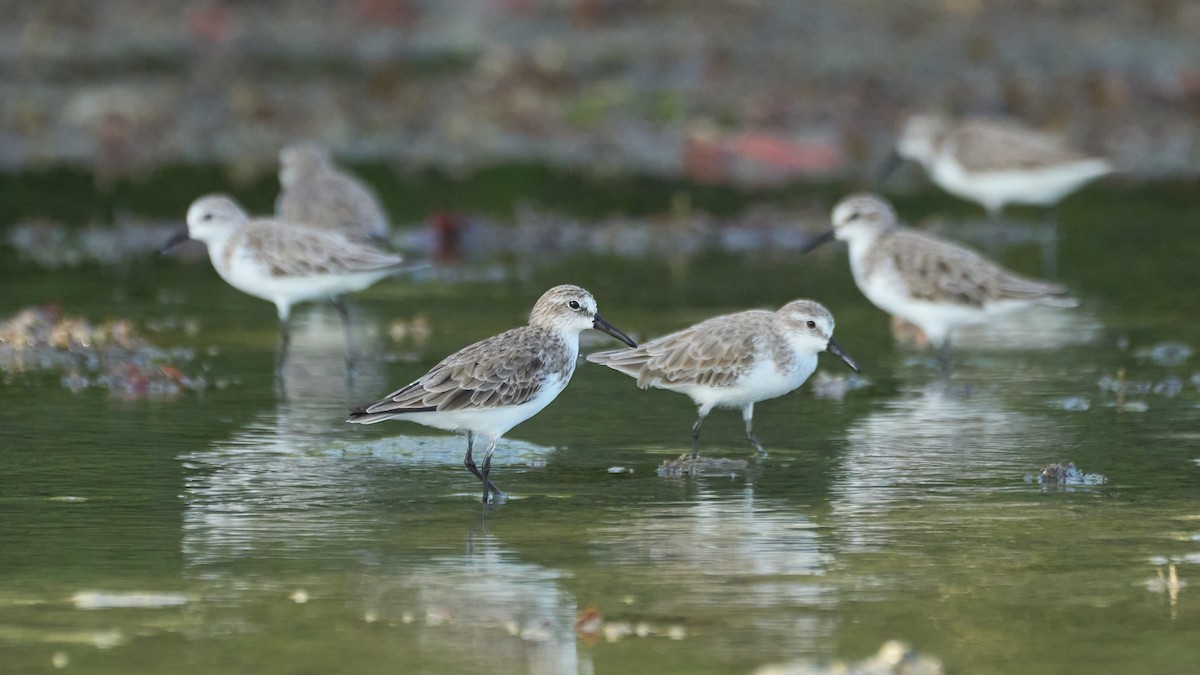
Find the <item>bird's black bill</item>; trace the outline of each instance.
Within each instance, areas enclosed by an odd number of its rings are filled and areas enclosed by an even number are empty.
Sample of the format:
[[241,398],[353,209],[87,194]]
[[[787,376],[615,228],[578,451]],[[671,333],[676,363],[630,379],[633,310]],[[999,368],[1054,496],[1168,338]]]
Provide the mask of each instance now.
[[187,229],[185,228],[171,237],[168,241],[163,244],[159,250],[160,254],[164,254],[190,238]]
[[614,337],[631,347],[636,348],[637,344],[630,338],[621,331],[610,324],[598,314],[594,314],[593,327]]
[[802,247],[801,251],[802,255],[807,253],[823,244],[833,240],[835,235],[834,231],[831,230],[810,240]]
[[827,345],[826,351],[837,357],[857,373],[861,373],[862,371],[855,361],[831,338]]
[[899,153],[893,150],[887,157],[879,168],[877,175],[876,182],[881,183],[887,180],[904,162],[904,160]]

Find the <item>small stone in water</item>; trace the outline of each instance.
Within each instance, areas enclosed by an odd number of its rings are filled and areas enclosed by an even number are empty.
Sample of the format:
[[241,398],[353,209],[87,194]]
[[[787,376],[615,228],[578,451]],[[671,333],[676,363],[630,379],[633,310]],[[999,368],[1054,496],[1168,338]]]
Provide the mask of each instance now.
[[856,663],[837,661],[831,664],[823,665],[803,660],[780,664],[772,664],[761,667],[755,671],[755,675],[847,675],[851,674],[870,675],[898,674],[911,675],[941,675],[944,671],[939,659],[915,651],[908,645],[897,640],[890,640],[881,647],[876,655]]
[[1188,345],[1178,342],[1167,341],[1159,343],[1146,350],[1140,349],[1136,352],[1136,356],[1143,357],[1148,356],[1154,364],[1165,366],[1175,366],[1180,365],[1187,361],[1192,354],[1192,350]]
[[1059,406],[1064,410],[1074,412],[1081,412],[1090,410],[1091,403],[1088,398],[1075,396],[1076,397],[1069,397],[1059,400]]
[[303,589],[298,589],[289,596],[290,599],[297,604],[303,604],[308,602],[309,598],[307,591]]
[[1121,407],[1120,409],[1125,412],[1134,412],[1139,413],[1148,411],[1148,404],[1143,401],[1126,401]]
[[52,666],[57,669],[64,669],[70,662],[69,656],[63,651],[57,651],[52,655],[51,662]]
[[1177,377],[1170,377],[1155,384],[1152,390],[1154,394],[1172,398],[1180,394],[1183,388],[1183,383],[1181,379]]
[[632,627],[626,622],[605,622],[603,631],[606,641],[612,643],[620,639],[633,633]]
[[1064,461],[1043,467],[1037,480],[1043,485],[1071,485],[1075,486],[1094,485],[1100,485],[1107,482],[1107,478],[1100,474],[1087,474],[1078,469],[1073,462]]
[[576,634],[586,637],[593,637],[599,634],[603,626],[603,615],[594,607],[588,607],[575,623],[575,630]]
[[870,383],[869,379],[857,374],[846,375],[840,374],[829,374],[822,370],[817,372],[811,381],[811,387],[815,396],[822,399],[842,401],[848,392],[867,387]]
[[614,466],[607,469],[607,473],[612,474],[630,473],[630,474],[634,473],[634,469],[628,467],[618,466]]
[[677,477],[685,475],[711,475],[732,474],[747,469],[749,465],[745,460],[732,460],[728,459],[699,457],[693,461],[689,453],[685,453],[675,460],[665,460],[656,471],[660,477]]
[[1120,393],[1131,395],[1143,395],[1149,393],[1153,386],[1151,382],[1147,381],[1130,380],[1108,375],[1103,375],[1098,382],[1098,386],[1102,391],[1115,394]]

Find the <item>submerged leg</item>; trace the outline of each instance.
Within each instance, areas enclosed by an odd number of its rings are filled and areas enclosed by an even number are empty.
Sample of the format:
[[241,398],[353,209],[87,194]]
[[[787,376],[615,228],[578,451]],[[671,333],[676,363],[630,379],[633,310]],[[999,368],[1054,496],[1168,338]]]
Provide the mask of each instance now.
[[290,341],[290,329],[288,313],[286,309],[280,308],[280,336],[277,351],[276,369],[275,376],[277,385],[282,386],[284,378],[284,369],[286,365]]
[[467,434],[468,449],[464,460],[464,464],[473,475],[482,482],[484,479],[472,457],[474,434],[473,432],[468,431]]
[[745,426],[746,438],[755,449],[760,456],[765,456],[767,453],[755,436],[752,427],[753,408],[754,404],[750,403],[743,408],[743,418],[745,422]]
[[499,503],[503,501],[506,495],[495,486],[489,479],[491,460],[497,442],[497,438],[489,437],[489,443],[485,453],[481,474],[481,479],[483,483],[482,503],[488,503],[489,490],[493,496],[492,503]]
[[1058,227],[1057,205],[1051,210],[1050,221],[1044,229],[1046,233],[1041,236],[1042,260],[1042,275],[1050,277],[1057,277],[1057,258],[1059,238]]
[[692,444],[691,459],[695,461],[698,457],[700,431],[702,424],[706,417],[712,409],[712,405],[702,405],[699,409],[698,419],[694,424],[692,430]]
[[938,362],[941,373],[944,377],[949,377],[951,370],[951,340],[949,335],[946,335],[938,346]]
[[343,326],[345,345],[345,362],[348,375],[353,373],[353,365],[354,365],[352,336],[349,312],[347,307],[340,297],[335,296],[331,296],[331,300],[340,317]]

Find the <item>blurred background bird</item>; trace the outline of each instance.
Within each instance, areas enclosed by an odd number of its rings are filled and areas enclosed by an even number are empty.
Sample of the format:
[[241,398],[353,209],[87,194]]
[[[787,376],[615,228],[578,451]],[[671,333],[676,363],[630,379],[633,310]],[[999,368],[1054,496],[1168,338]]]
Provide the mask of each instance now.
[[1087,183],[1111,172],[1113,168],[1108,160],[1087,155],[1069,147],[1062,138],[1029,128],[1011,120],[972,118],[955,121],[932,115],[914,115],[906,120],[899,134],[893,155],[883,172],[886,177],[902,160],[912,160],[922,165],[934,183],[951,194],[981,204],[993,218],[998,216],[1006,204],[1052,206]]
[[276,214],[282,221],[301,224],[320,229],[334,230],[353,238],[386,241],[390,230],[389,220],[375,192],[364,182],[337,167],[322,148],[312,143],[296,143],[283,148],[279,155],[279,180],[281,189],[276,202]]

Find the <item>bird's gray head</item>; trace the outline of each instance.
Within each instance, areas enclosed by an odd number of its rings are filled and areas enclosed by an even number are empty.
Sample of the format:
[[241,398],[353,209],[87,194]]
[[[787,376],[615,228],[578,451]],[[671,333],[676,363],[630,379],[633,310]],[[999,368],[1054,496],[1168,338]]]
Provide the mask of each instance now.
[[221,194],[202,196],[193,202],[187,213],[187,233],[189,238],[206,242],[214,240],[223,239],[248,221],[248,215],[231,197]]
[[837,239],[850,240],[864,236],[873,236],[884,230],[897,226],[898,217],[890,202],[878,195],[871,193],[860,193],[843,198],[833,209],[831,218],[834,229],[834,235]]
[[801,299],[788,302],[775,313],[785,326],[789,339],[796,350],[815,354],[826,350],[836,356],[857,372],[861,372],[858,366],[841,348],[833,339],[834,319],[831,313],[822,305],[814,301]]
[[831,217],[833,228],[812,238],[802,248],[802,253],[806,253],[834,239],[850,241],[852,254],[856,243],[862,244],[872,241],[878,234],[897,225],[897,216],[890,203],[882,197],[872,193],[860,193],[843,198],[834,208]]
[[939,116],[923,114],[910,116],[901,128],[896,144],[896,151],[901,157],[918,162],[926,166],[931,162],[944,135],[948,126],[947,121]]
[[301,180],[318,174],[329,169],[332,165],[328,155],[320,146],[310,143],[297,143],[285,147],[280,151],[279,158],[280,165],[279,176],[280,185],[284,188],[291,187]]
[[536,303],[530,315],[529,324],[546,328],[570,335],[577,335],[584,330],[594,328],[610,334],[632,347],[636,345],[633,341],[606,321],[599,315],[594,297],[583,288],[573,285],[560,285],[550,289],[543,294]]

